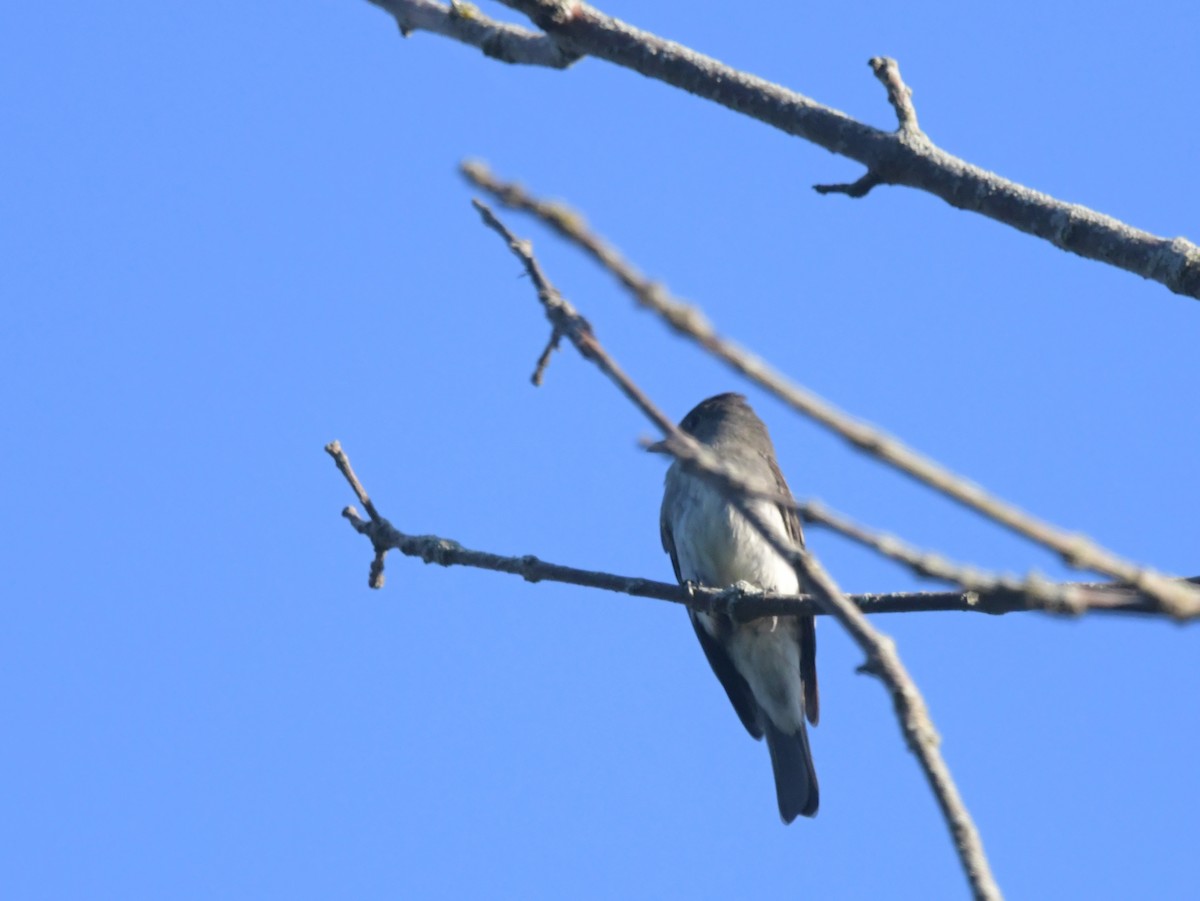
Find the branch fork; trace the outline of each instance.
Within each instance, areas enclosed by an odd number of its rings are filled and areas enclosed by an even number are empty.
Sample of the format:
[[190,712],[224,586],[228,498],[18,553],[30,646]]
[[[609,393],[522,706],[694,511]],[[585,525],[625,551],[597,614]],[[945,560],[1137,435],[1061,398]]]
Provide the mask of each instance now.
[[897,183],[888,173],[900,170],[902,164],[897,155],[903,150],[921,152],[929,147],[930,143],[919,127],[915,108],[912,102],[912,90],[902,80],[897,61],[887,57],[875,57],[868,61],[874,75],[886,87],[888,101],[897,115],[899,144],[884,151],[880,158],[869,164],[867,172],[853,183],[828,184],[814,185],[814,190],[823,195],[832,194],[843,194],[852,198],[863,198],[875,187],[881,184]]

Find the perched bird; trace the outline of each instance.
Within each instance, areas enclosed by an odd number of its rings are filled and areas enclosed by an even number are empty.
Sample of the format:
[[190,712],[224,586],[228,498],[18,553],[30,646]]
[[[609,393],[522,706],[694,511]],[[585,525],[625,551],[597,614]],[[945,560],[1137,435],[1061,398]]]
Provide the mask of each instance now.
[[[747,731],[756,739],[766,737],[773,768],[780,816],[788,824],[798,815],[814,816],[818,808],[818,786],[808,743],[805,720],[817,725],[819,713],[813,616],[778,616],[735,625],[729,617],[688,610],[691,622],[709,662]],[[677,460],[667,470],[660,522],[662,541],[680,583],[723,588],[741,583],[784,594],[798,594],[799,584],[794,569],[717,490],[699,476],[687,473]],[[777,494],[791,498],[766,427],[741,395],[726,392],[701,402],[680,422],[680,428],[713,451],[737,476],[753,484],[773,486]],[[763,521],[791,546],[803,547],[803,536],[796,512],[765,499],[750,501]],[[651,450],[665,450],[661,443]]]

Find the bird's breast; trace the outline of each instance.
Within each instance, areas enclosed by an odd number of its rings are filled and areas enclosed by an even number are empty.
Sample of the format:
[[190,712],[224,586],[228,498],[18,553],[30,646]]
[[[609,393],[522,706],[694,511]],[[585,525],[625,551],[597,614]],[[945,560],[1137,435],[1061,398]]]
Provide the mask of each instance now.
[[[715,490],[694,476],[685,476],[672,509],[671,531],[682,576],[686,579],[710,586],[728,586],[743,581],[765,590],[794,594],[798,589],[798,581],[792,566],[778,554],[756,529]],[[764,501],[751,501],[759,516],[778,537],[788,541],[782,515],[776,506]]]

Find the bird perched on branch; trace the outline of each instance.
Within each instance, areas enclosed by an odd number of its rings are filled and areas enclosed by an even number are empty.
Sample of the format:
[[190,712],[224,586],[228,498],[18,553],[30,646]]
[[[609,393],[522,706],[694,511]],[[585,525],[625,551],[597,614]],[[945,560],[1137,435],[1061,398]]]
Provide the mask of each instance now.
[[[789,824],[797,815],[814,816],[818,808],[818,785],[810,753],[805,722],[818,723],[819,709],[815,657],[815,626],[813,616],[776,616],[736,624],[727,616],[689,610],[689,616],[703,650],[745,728],[756,739],[766,738],[772,763],[780,815]],[[667,471],[660,521],[662,541],[680,583],[722,588],[742,584],[783,594],[798,594],[800,582],[794,569],[716,488],[675,460]],[[742,395],[726,393],[702,401],[680,422],[680,428],[712,451],[737,477],[791,499],[791,493],[779,468],[767,428]],[[751,498],[748,502],[771,530],[789,545],[803,548],[803,536],[796,512],[770,500]],[[650,448],[666,453],[665,441]]]

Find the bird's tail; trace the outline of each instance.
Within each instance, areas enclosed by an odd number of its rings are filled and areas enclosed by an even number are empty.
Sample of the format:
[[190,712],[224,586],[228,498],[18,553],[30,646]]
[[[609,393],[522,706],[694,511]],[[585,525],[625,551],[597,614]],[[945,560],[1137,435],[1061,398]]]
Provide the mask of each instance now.
[[785,824],[792,822],[797,815],[814,816],[817,812],[819,801],[818,785],[809,747],[805,726],[802,719],[797,731],[790,735],[779,730],[765,713],[762,718],[773,769],[780,815]]

